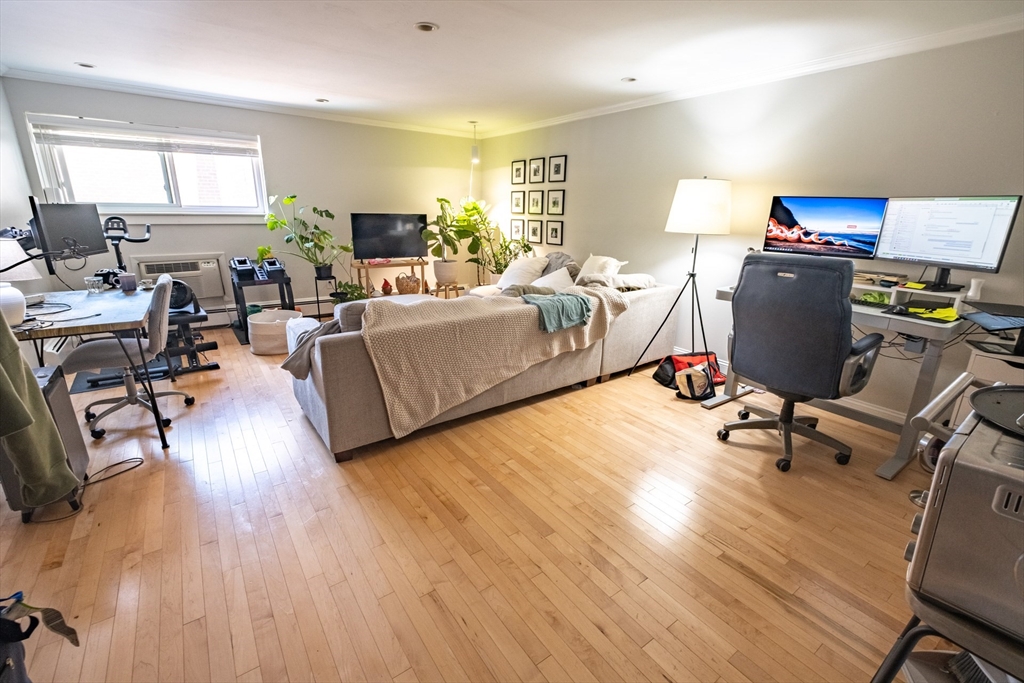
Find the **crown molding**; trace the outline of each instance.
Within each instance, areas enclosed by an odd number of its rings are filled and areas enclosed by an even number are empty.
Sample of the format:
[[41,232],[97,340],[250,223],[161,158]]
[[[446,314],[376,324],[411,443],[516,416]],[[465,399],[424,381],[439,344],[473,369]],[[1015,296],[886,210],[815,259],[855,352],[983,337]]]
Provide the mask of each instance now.
[[245,99],[174,90],[136,84],[131,84],[11,68],[2,74],[3,78],[24,80],[153,97],[259,111],[361,125],[472,139],[473,133],[411,124],[404,124],[311,110],[296,106],[280,105]]
[[514,134],[641,108],[714,94],[840,69],[974,41],[1024,30],[1024,13],[918,37],[867,47],[831,57],[809,61],[770,73],[718,83],[714,86],[676,90],[609,106],[595,108],[507,128],[479,136],[484,139]]

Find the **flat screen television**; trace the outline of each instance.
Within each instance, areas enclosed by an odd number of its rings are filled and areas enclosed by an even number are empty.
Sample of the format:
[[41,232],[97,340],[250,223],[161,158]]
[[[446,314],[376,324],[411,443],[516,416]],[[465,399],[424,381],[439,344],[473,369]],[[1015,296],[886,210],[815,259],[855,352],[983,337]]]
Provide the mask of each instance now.
[[[36,247],[45,252],[60,252],[74,246],[80,256],[85,256],[105,253],[109,250],[96,204],[75,203],[69,204],[43,204],[30,195],[29,199],[33,215],[32,229]],[[79,257],[52,253],[44,258],[50,275],[55,273],[53,265],[55,261]]]
[[772,201],[763,248],[764,252],[782,252],[853,258],[872,258],[876,249],[888,200],[883,198],[775,196]]
[[426,229],[427,219],[425,214],[391,214],[351,213],[351,220],[354,252],[352,257],[358,260],[382,258],[400,258],[423,257],[427,256],[427,245],[420,235]]

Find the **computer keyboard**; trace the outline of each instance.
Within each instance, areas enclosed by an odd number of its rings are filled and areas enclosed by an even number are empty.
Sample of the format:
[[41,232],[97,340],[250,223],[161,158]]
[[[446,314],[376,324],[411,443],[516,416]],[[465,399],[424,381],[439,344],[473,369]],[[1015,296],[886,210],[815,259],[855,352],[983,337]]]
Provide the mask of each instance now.
[[851,302],[852,304],[881,309],[886,308],[891,305],[887,302],[880,302],[861,299],[851,297]]

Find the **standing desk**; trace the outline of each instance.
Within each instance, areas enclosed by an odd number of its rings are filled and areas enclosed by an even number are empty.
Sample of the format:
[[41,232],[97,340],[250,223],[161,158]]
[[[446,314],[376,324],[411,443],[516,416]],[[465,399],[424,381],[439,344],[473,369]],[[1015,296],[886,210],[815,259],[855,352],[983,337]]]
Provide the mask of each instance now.
[[[905,420],[900,423],[861,411],[836,401],[814,399],[808,404],[900,435],[895,454],[874,471],[877,475],[890,481],[914,459],[916,445],[920,437],[920,430],[912,426],[911,419],[924,408],[931,398],[945,343],[968,328],[972,324],[965,320],[946,324],[882,313],[881,309],[852,304],[852,324],[925,338],[925,348]],[[729,368],[723,395],[701,402],[704,408],[711,409],[748,393],[751,389],[737,389],[741,378]],[[731,301],[735,287],[727,287],[716,290],[716,300]]]
[[[142,332],[148,321],[152,292],[139,289],[128,295],[117,288],[94,294],[83,291],[50,292],[44,294],[46,303],[70,305],[72,309],[49,314],[38,314],[37,321],[45,324],[39,326],[13,330],[16,340],[33,342],[39,367],[44,366],[43,343],[45,339],[104,333],[130,332],[134,336],[140,357],[145,358],[142,342]],[[142,362],[143,388],[153,407],[153,413],[163,449],[169,449],[147,363]],[[125,354],[127,367],[134,366],[123,337],[114,334]]]

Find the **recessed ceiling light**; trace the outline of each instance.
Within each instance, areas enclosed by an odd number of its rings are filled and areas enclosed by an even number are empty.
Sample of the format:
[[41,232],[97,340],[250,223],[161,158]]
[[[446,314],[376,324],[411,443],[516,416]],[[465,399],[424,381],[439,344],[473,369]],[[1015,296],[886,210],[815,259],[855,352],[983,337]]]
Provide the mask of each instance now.
[[630,83],[635,82],[637,79],[633,77],[625,77],[619,80],[623,81],[621,82]]
[[319,103],[328,103],[329,101],[328,99],[324,98],[317,98],[315,101]]
[[415,28],[420,31],[427,32],[431,32],[439,30],[439,25],[429,22],[419,22],[415,24]]
[[74,64],[80,67],[84,68],[91,69],[95,68],[95,65],[89,63],[79,62],[75,62]]

